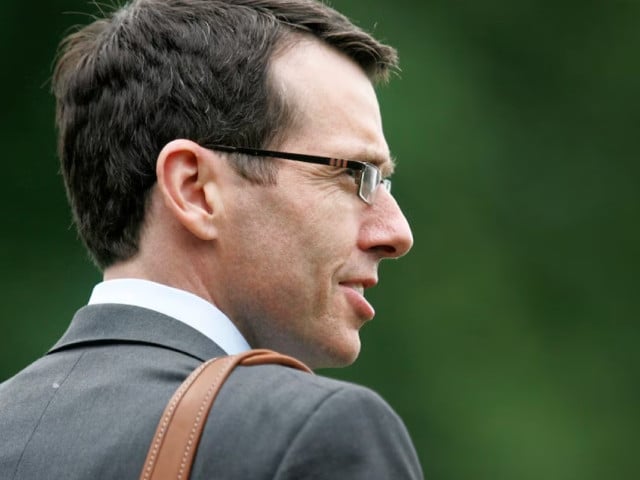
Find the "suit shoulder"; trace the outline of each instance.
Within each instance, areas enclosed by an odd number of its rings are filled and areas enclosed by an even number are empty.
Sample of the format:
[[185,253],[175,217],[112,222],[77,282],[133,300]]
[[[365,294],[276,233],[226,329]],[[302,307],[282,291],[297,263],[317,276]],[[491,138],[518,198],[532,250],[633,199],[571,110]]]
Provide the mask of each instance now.
[[[201,444],[209,459],[216,459],[213,464],[201,458],[197,465],[195,478],[208,478],[209,473],[220,471],[232,472],[231,478],[255,478],[292,479],[298,478],[407,479],[421,478],[417,457],[402,421],[383,399],[371,389],[355,384],[276,365],[238,367],[222,388],[208,420]],[[261,459],[254,462],[237,461],[237,453],[241,450],[244,458]],[[347,466],[351,470],[345,478],[344,470]]]
[[[267,366],[245,373],[249,376],[264,379],[265,392],[253,406],[259,410],[276,399],[270,412],[258,417],[275,421],[281,433],[286,432],[280,439],[280,448],[272,478],[285,479],[309,478],[392,479],[422,479],[423,475],[417,454],[405,425],[397,414],[381,396],[369,388],[352,383],[275,366]],[[271,441],[279,438],[271,429]]]
[[339,430],[342,437],[347,438],[353,433],[357,436],[362,433],[374,434],[388,439],[393,438],[401,444],[410,443],[408,433],[402,420],[389,404],[376,392],[368,387],[319,375],[313,375],[297,370],[276,365],[266,365],[239,369],[238,374],[227,392],[228,398],[234,398],[237,406],[247,410],[258,411],[261,418],[277,419],[279,425],[287,424],[299,439],[303,439],[311,432],[311,436],[316,439],[333,437]]
[[373,403],[386,405],[385,401],[375,392],[369,388],[364,386],[315,374],[311,374],[294,369],[277,365],[259,365],[261,366],[243,367],[238,367],[230,379],[230,384],[236,384],[237,388],[250,390],[259,390],[263,398],[268,397],[280,398],[301,397],[307,402],[318,403],[326,401],[332,397],[337,396],[333,401],[350,403],[351,399],[366,399]]

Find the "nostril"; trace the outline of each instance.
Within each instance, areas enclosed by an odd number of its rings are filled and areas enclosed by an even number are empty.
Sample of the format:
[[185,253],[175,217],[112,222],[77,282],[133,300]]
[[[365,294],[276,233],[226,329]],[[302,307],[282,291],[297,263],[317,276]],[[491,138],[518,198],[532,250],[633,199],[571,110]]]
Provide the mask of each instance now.
[[383,245],[375,247],[375,249],[382,257],[395,256],[397,253],[397,249],[394,247],[390,245]]

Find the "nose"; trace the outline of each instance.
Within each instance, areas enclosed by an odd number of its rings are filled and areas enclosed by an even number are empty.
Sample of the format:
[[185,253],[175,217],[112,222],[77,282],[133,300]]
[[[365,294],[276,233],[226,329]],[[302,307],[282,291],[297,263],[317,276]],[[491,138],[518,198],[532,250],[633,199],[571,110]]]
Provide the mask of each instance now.
[[406,254],[411,248],[413,244],[413,238],[410,226],[394,197],[386,189],[380,188],[372,205],[367,208],[367,217],[361,228],[359,246],[363,250],[374,252],[381,258],[398,258]]

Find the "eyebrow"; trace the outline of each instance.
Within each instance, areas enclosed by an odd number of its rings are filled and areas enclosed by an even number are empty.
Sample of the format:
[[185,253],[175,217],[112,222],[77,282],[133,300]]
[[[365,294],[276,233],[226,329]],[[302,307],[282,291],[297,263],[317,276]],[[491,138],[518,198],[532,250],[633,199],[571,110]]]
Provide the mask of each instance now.
[[361,155],[352,157],[355,160],[370,163],[378,167],[385,178],[390,177],[395,171],[397,164],[395,157],[389,152],[385,155],[381,156],[372,152],[363,152]]
[[381,170],[382,172],[384,177],[390,177],[394,173],[397,166],[397,162],[395,156],[389,154],[388,160],[390,161],[386,162],[385,161],[385,165]]

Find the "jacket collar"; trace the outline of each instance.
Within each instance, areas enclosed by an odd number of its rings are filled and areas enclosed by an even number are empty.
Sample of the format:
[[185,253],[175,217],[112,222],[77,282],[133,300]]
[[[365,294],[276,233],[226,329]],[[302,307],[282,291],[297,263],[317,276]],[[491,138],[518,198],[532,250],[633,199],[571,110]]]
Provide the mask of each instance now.
[[90,344],[103,343],[138,343],[152,345],[181,352],[202,361],[226,354],[218,345],[194,329],[170,317],[154,311],[143,308],[117,304],[100,304],[83,307],[75,315],[69,327],[63,336],[52,348],[49,353]]

